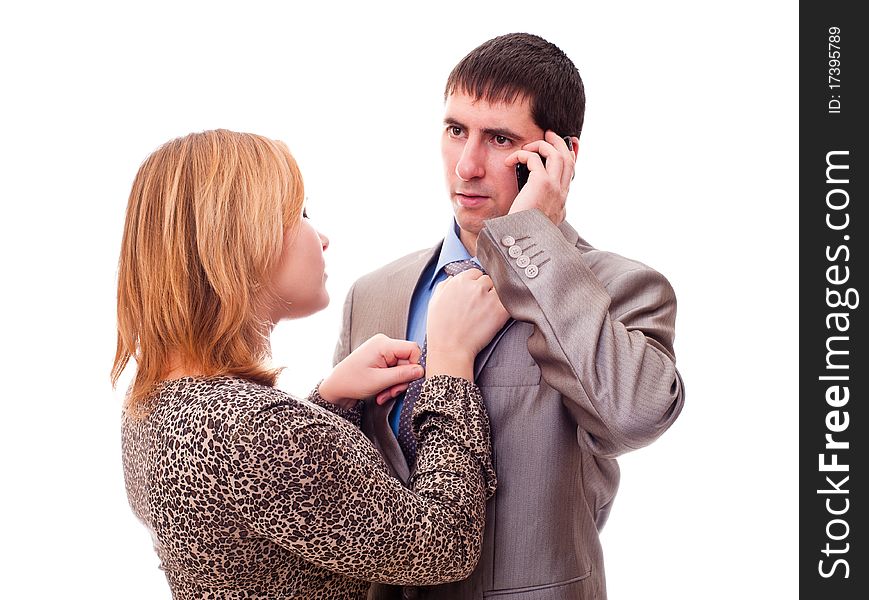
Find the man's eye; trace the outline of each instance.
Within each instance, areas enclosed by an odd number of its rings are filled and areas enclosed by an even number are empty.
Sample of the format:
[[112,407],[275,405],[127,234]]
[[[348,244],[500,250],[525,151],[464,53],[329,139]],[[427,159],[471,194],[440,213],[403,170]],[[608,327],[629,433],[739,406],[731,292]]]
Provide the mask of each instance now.
[[461,127],[455,126],[450,126],[449,129],[449,133],[454,136],[459,136],[463,133]]
[[505,145],[509,143],[510,139],[504,136],[500,135],[496,135],[494,138],[496,144],[499,145]]

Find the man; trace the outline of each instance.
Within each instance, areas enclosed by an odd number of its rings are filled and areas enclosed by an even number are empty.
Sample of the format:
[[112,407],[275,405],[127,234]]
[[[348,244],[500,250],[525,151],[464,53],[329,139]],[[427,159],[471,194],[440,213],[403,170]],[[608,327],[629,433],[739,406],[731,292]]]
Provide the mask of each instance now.
[[[456,219],[443,242],[431,249],[404,257],[357,281],[348,294],[336,362],[376,332],[424,343],[426,306],[435,286],[447,276],[443,268],[450,262],[474,258],[492,278],[501,301],[513,318],[477,357],[475,375],[490,415],[499,491],[489,503],[481,561],[469,579],[444,586],[400,589],[373,585],[369,598],[479,599],[484,597],[530,600],[606,598],[599,530],[607,519],[618,485],[617,455],[650,444],[672,424],[683,406],[683,385],[674,363],[675,296],[665,277],[641,263],[590,247],[565,220],[565,205],[584,119],[584,88],[576,67],[557,47],[534,35],[509,33],[482,44],[457,65],[447,81],[442,149],[445,176]],[[402,398],[395,402],[367,404],[362,425],[397,476],[407,481],[413,467],[399,441]],[[519,193],[515,164],[526,164],[531,173]]]

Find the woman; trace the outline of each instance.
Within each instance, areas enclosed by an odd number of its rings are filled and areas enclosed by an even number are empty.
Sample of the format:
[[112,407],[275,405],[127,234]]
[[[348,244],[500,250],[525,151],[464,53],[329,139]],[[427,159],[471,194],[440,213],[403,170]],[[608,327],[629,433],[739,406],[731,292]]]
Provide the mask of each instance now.
[[431,300],[427,329],[427,378],[414,409],[414,428],[420,448],[410,490],[390,475],[380,456],[358,429],[362,400],[386,402],[423,374],[416,344],[376,335],[339,364],[304,401],[273,388],[279,370],[268,367],[270,331],[278,320],[309,315],[327,305],[323,256],[329,241],[314,229],[304,214],[302,180],[294,159],[282,143],[254,135],[221,130],[188,135],[164,144],[143,163],[135,180],[129,202],[119,267],[118,346],[112,376],[115,383],[131,357],[138,363],[123,414],[123,462],[128,495],[133,511],[149,528],[175,598],[365,598],[368,580],[400,584],[434,584],[467,577],[479,557],[486,499],[495,491],[487,416],[472,378],[473,358],[508,318],[488,278],[475,269],[448,279]]

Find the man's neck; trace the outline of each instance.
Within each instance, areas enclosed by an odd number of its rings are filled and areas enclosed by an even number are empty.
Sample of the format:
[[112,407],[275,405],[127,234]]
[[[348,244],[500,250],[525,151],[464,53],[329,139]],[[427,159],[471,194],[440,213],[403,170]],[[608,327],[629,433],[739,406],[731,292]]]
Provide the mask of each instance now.
[[459,238],[465,248],[472,257],[476,257],[476,249],[478,236],[479,234],[470,233],[460,228],[459,233]]

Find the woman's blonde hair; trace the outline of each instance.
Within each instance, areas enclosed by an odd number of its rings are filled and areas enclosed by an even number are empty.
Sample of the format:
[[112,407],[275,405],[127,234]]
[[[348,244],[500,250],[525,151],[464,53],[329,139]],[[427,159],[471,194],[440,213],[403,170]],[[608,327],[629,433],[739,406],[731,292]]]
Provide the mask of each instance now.
[[118,271],[118,341],[111,377],[114,386],[131,358],[138,364],[126,408],[137,410],[154,385],[166,376],[171,356],[177,356],[187,365],[194,365],[205,376],[232,375],[273,386],[280,371],[269,367],[269,324],[261,318],[263,303],[270,300],[270,280],[280,258],[285,230],[300,223],[305,191],[299,168],[286,146],[281,142],[253,134],[216,130],[190,134],[166,143],[147,158],[138,171],[129,198]]

